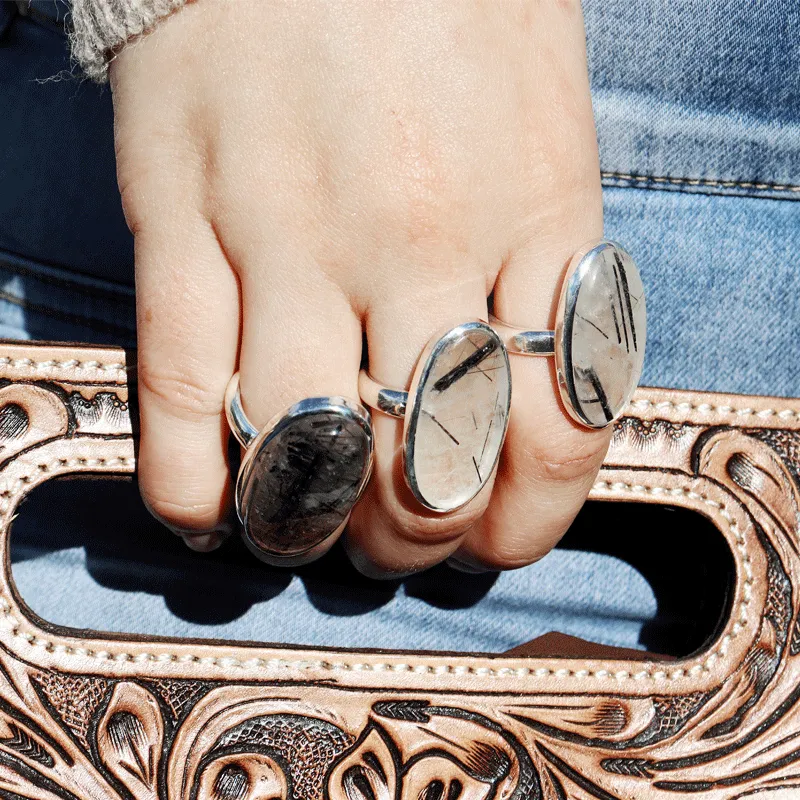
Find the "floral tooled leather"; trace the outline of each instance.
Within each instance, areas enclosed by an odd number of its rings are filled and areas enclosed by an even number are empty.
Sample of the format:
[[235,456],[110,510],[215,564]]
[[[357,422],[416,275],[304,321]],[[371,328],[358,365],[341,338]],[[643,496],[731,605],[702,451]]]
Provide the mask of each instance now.
[[[800,563],[800,401],[642,389],[617,427],[611,449],[592,495],[593,499],[655,503],[692,508],[713,520],[732,551],[736,569],[728,623],[704,652],[680,661],[626,660],[392,653],[134,638],[53,628],[40,621],[18,599],[6,566],[0,585],[0,798],[73,799],[346,800],[531,800],[661,800],[691,796],[720,800],[756,797],[785,800],[800,796],[800,625],[798,618]],[[52,477],[80,473],[129,473],[136,469],[128,390],[136,381],[128,356],[120,350],[10,343],[0,345],[0,553],[7,565],[9,527],[18,504],[34,486]]]

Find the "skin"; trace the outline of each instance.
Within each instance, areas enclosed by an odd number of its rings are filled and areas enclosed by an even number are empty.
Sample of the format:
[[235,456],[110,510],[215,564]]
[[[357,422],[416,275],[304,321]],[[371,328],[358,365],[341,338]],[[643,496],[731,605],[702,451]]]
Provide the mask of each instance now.
[[[152,512],[198,549],[213,549],[230,530],[232,495],[222,397],[230,376],[239,368],[244,408],[258,427],[304,396],[358,395],[357,379],[365,331],[370,372],[387,386],[408,386],[419,355],[434,332],[471,318],[487,318],[487,299],[493,291],[495,316],[514,326],[552,328],[560,283],[572,253],[603,234],[600,176],[585,57],[584,31],[579,0],[375,2],[338,1],[196,0],[122,51],[111,66],[120,190],[128,223],[135,237],[141,422],[140,479],[143,496]],[[582,430],[569,420],[559,402],[552,360],[511,356],[514,391],[509,430],[496,477],[466,508],[445,516],[428,513],[416,503],[401,478],[401,422],[375,412],[376,464],[371,484],[352,516],[345,543],[356,566],[369,575],[398,575],[425,568],[451,556],[464,569],[515,568],[539,559],[560,539],[587,496],[607,448],[610,432]]]

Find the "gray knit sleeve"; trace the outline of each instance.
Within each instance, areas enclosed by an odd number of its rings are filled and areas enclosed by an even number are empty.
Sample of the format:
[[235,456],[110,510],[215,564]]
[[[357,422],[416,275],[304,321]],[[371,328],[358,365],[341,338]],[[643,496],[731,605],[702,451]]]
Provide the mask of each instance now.
[[131,38],[151,30],[159,20],[185,4],[188,0],[72,0],[71,28],[70,37],[73,57],[88,77],[101,83],[107,80],[108,57]]

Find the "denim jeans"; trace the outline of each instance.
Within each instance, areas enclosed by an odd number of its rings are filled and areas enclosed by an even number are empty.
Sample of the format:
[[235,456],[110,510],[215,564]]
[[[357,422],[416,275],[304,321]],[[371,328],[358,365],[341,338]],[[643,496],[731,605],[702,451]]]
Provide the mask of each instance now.
[[[649,337],[644,382],[653,385],[792,396],[800,392],[800,269],[800,11],[795,0],[585,0],[590,68],[601,155],[607,235],[624,243],[639,262],[648,293]],[[500,651],[554,629],[610,644],[659,649],[671,630],[693,626],[692,609],[662,603],[659,574],[608,543],[625,533],[626,524],[594,526],[594,536],[575,534],[537,565],[501,575],[466,577],[443,567],[406,581],[384,584],[357,577],[338,548],[316,565],[300,570],[272,570],[252,560],[235,541],[206,557],[190,553],[145,513],[132,484],[57,483],[40,488],[23,509],[13,531],[13,575],[22,597],[38,615],[55,624],[137,633],[350,646]],[[72,78],[61,22],[64,5],[35,1],[25,17],[9,2],[0,6],[0,337],[135,344],[132,247],[115,189],[110,92]],[[675,555],[691,563],[705,558],[698,550]]]

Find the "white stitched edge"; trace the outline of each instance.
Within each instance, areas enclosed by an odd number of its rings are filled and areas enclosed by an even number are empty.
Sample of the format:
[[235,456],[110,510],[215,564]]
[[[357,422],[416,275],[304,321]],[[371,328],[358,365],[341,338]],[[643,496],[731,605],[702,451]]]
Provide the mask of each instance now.
[[793,409],[764,409],[758,410],[748,407],[738,407],[730,405],[715,405],[707,403],[694,404],[687,401],[676,403],[668,400],[660,401],[654,401],[644,398],[631,401],[630,408],[637,409],[651,408],[657,410],[675,410],[681,412],[697,411],[703,413],[715,413],[726,416],[733,416],[744,417],[753,416],[763,419],[778,417],[782,419],[800,418],[800,411]]
[[[676,403],[668,400],[654,401],[645,398],[632,401],[630,408],[652,408],[656,410],[674,410],[682,412],[693,411],[704,413],[717,413],[722,415],[743,417],[754,416],[761,419],[776,417],[783,419],[800,419],[800,410],[790,409],[764,409],[758,410],[748,407],[739,407],[731,405],[717,405],[706,403],[694,404],[687,401]],[[63,369],[113,371],[128,371],[132,368],[121,362],[105,363],[94,360],[83,362],[77,359],[62,361],[55,360],[35,361],[29,358],[12,359],[7,357],[0,357],[0,367],[9,366],[14,368],[45,369]]]
[[696,178],[677,178],[665,176],[651,176],[604,171],[600,173],[603,178],[616,179],[635,182],[649,182],[676,185],[705,186],[714,186],[722,188],[736,188],[778,191],[800,192],[800,186],[789,184],[778,184],[743,181]]
[[85,361],[74,359],[60,361],[52,359],[43,361],[35,361],[29,358],[21,358],[15,359],[5,356],[0,358],[0,367],[9,366],[14,368],[47,369],[54,369],[58,368],[79,370],[124,371],[128,369],[124,363],[103,363],[95,360]]
[[[263,658],[241,659],[230,656],[199,656],[188,653],[130,653],[69,646],[22,630],[22,623],[14,615],[12,605],[0,597],[0,614],[11,622],[11,635],[48,652],[114,662],[196,663],[226,668],[251,668],[301,670],[319,670],[337,672],[385,672],[442,675],[470,675],[495,678],[501,677],[538,678],[548,677],[576,679],[587,678],[612,679],[618,682],[631,679],[673,682],[686,677],[708,673],[719,660],[726,657],[731,642],[744,631],[748,624],[748,608],[752,599],[753,573],[746,538],[724,504],[686,487],[666,487],[599,481],[592,487],[598,492],[639,495],[645,493],[662,496],[683,496],[711,507],[724,520],[734,535],[737,547],[742,555],[745,576],[738,616],[731,629],[720,641],[717,648],[700,663],[687,668],[677,668],[667,673],[664,669],[611,672],[607,670],[596,670],[558,668],[472,666],[467,664],[375,663],[305,659]],[[112,458],[62,458],[35,466],[36,471],[63,470],[77,466],[98,466],[130,463],[130,458],[121,456]],[[31,474],[18,477],[16,485],[0,490],[0,512],[5,516],[12,504],[12,498],[31,482]]]

